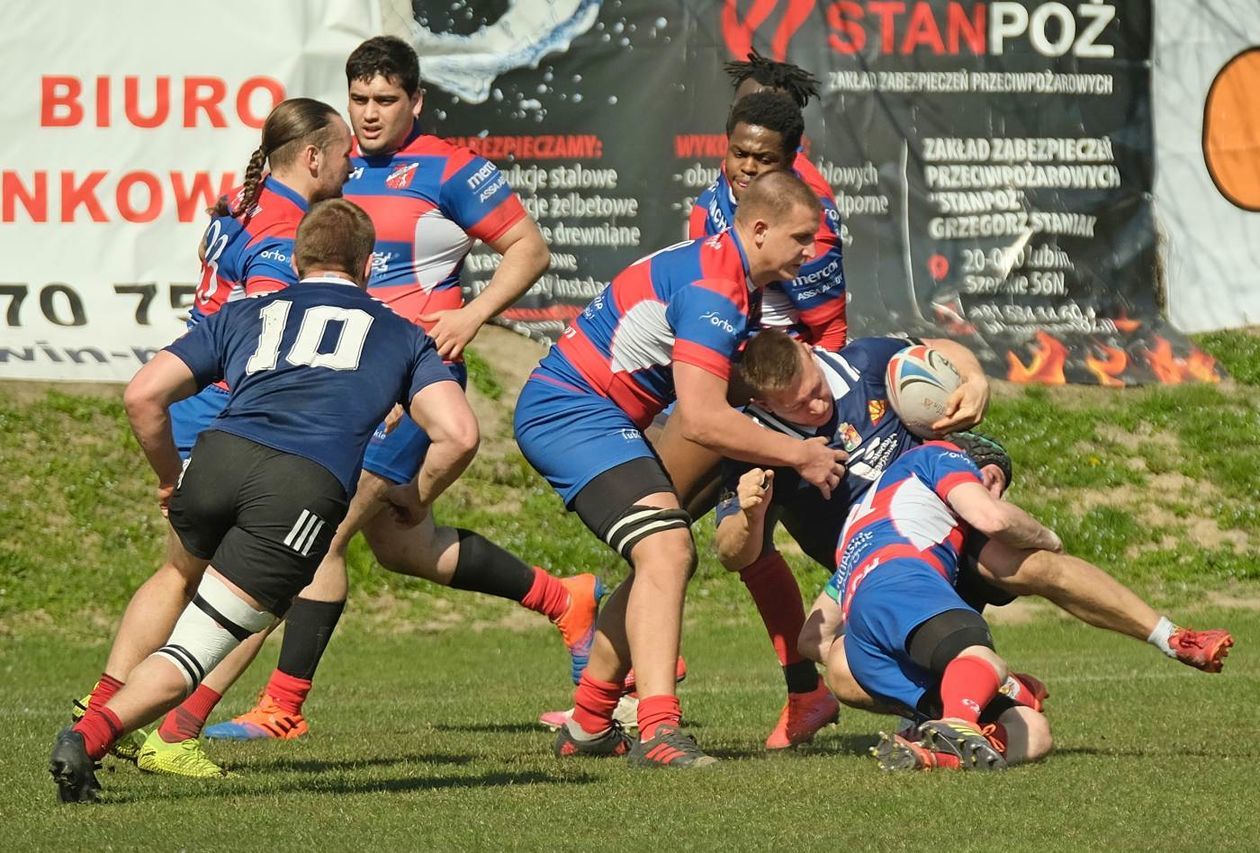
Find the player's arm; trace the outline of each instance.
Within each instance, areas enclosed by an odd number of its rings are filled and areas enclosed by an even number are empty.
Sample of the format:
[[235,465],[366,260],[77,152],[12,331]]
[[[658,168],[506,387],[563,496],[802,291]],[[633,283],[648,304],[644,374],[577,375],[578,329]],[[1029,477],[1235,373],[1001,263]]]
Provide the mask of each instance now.
[[124,391],[123,402],[133,431],[147,459],[159,478],[159,503],[165,515],[167,501],[174,490],[182,470],[182,463],[173,440],[168,409],[171,403],[196,393],[199,385],[191,368],[177,356],[165,350],[159,352],[137,372]]
[[980,482],[964,482],[953,487],[948,493],[947,501],[957,514],[974,529],[990,537],[1015,548],[1055,551],[1062,551],[1062,543],[1057,535],[1015,504],[995,498]]
[[457,359],[485,323],[523,296],[547,269],[550,263],[550,253],[534,220],[527,215],[500,236],[487,241],[487,245],[502,256],[500,264],[484,290],[462,308],[421,316],[437,346],[440,354],[448,360]]
[[430,506],[462,474],[475,456],[479,443],[478,423],[461,387],[454,380],[434,382],[425,386],[412,397],[408,410],[412,418],[433,440],[414,483],[401,486],[391,500],[401,521],[412,524],[418,523],[427,513]]
[[741,475],[734,498],[738,503],[738,510],[722,519],[716,529],[715,542],[718,556],[724,567],[731,571],[739,571],[750,565],[759,557],[764,540],[765,515],[773,496],[773,469],[754,468]]
[[761,427],[727,403],[728,380],[694,364],[675,361],[674,376],[678,403],[673,417],[679,418],[683,436],[726,457],[769,467],[790,467],[798,471],[805,480],[820,489],[827,499],[843,475],[846,452],[828,447],[825,438],[817,437],[802,441]]
[[940,435],[973,427],[982,421],[986,413],[990,395],[990,385],[981,365],[969,348],[951,339],[924,339],[923,343],[941,352],[958,370],[962,382],[946,403],[944,417],[933,424],[933,429]]

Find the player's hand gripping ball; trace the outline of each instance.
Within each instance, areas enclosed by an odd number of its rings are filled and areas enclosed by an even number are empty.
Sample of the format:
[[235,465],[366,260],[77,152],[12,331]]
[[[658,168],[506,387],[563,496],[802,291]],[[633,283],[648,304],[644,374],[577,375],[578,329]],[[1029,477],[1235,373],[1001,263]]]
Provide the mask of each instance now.
[[960,375],[952,363],[938,351],[921,343],[903,349],[890,359],[886,375],[886,388],[891,405],[909,431],[922,438],[936,437],[931,425],[943,417],[947,402],[961,383]]

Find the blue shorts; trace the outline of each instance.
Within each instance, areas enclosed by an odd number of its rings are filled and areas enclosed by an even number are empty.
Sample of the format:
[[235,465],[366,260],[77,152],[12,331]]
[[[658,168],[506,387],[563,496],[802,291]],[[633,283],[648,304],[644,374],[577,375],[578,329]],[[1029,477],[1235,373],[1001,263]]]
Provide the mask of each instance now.
[[531,376],[522,389],[515,408],[514,424],[516,439],[526,459],[559,492],[567,507],[588,483],[602,473],[632,459],[655,456],[639,429],[626,413],[611,401],[592,393],[565,387]]
[[845,623],[844,646],[850,670],[859,684],[874,697],[915,710],[924,693],[937,687],[940,678],[911,660],[906,648],[907,640],[915,628],[940,613],[968,607],[949,582],[926,563],[913,559],[896,559],[877,567],[860,582],[850,604]]
[[[375,474],[396,484],[408,483],[417,474],[432,443],[431,438],[405,413],[394,430],[386,435],[384,424],[380,425],[374,433],[365,452],[362,469]],[[446,364],[461,388],[467,388],[467,368],[463,362]]]
[[199,436],[226,407],[230,393],[219,386],[209,384],[197,394],[174,403],[169,408],[173,436],[181,459],[187,460]]

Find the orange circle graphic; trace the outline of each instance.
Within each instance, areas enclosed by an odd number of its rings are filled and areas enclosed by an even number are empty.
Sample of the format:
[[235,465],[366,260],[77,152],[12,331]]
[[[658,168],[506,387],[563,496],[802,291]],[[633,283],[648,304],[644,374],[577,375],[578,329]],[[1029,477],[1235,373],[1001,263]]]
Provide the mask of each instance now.
[[1203,127],[1203,150],[1205,165],[1220,194],[1237,207],[1254,212],[1260,212],[1260,58],[1260,47],[1251,47],[1237,54],[1224,65],[1212,83],[1205,101]]

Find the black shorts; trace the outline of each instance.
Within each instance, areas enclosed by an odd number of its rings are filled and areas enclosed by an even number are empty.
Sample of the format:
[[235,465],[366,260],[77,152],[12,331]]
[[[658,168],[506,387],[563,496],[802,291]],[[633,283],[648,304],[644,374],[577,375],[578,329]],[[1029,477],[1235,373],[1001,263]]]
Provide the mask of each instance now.
[[217,430],[207,430],[199,436],[170,504],[169,521],[185,547],[193,556],[210,561],[214,568],[272,612],[282,616],[293,597],[310,582],[348,508],[348,498],[340,481],[327,469],[313,461]]

